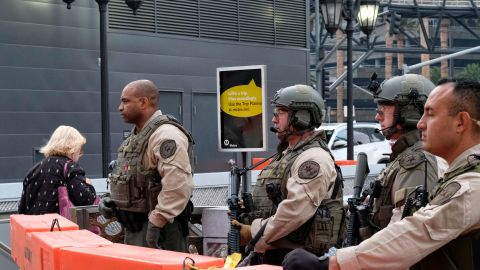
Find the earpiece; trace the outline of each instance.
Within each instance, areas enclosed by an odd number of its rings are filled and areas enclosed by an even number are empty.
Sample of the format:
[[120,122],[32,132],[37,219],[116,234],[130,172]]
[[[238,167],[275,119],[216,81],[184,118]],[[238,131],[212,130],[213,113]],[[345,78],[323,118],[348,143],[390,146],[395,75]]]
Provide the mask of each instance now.
[[292,116],[292,120],[291,123],[294,128],[298,130],[302,130],[309,129],[311,126],[311,116],[309,111],[305,110],[299,110],[295,112],[294,112]]

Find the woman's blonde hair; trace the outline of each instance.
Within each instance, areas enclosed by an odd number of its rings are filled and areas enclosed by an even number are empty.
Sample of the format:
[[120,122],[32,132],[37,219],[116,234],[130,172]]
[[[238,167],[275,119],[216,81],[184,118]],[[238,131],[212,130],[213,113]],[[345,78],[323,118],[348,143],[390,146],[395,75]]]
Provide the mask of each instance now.
[[86,142],[86,138],[76,129],[70,126],[61,125],[55,129],[46,145],[41,148],[40,151],[45,157],[56,156],[60,155],[61,156],[71,157],[75,152],[81,150],[83,146]]

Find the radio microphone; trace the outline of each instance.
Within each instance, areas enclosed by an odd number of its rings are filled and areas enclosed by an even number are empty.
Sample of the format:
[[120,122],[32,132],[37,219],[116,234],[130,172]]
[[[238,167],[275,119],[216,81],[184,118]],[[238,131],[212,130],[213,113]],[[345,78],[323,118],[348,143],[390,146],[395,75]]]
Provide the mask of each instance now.
[[377,128],[373,131],[376,133],[380,133],[386,130],[393,128],[393,126],[389,127],[383,129],[379,129]]
[[270,131],[274,133],[283,134],[291,135],[293,133],[290,133],[288,129],[280,130],[274,127],[270,127]]

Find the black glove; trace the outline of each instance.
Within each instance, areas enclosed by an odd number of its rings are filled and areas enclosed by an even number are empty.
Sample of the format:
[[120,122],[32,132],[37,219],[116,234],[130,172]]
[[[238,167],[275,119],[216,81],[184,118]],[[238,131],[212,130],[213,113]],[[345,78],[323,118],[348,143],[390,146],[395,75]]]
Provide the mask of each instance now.
[[300,269],[305,270],[328,270],[329,266],[329,262],[328,257],[324,259],[320,260],[317,256],[301,248],[297,248],[286,255],[282,263],[283,269],[288,270],[296,270]]
[[115,212],[114,209],[116,205],[115,204],[111,199],[110,197],[106,197],[102,198],[98,206],[99,211],[101,215],[103,215],[106,219],[110,219],[114,217],[115,216]]
[[148,222],[148,225],[146,235],[146,240],[148,247],[153,248],[161,249],[161,247],[159,245],[159,239],[161,235],[161,228],[158,227],[153,224],[154,223]]

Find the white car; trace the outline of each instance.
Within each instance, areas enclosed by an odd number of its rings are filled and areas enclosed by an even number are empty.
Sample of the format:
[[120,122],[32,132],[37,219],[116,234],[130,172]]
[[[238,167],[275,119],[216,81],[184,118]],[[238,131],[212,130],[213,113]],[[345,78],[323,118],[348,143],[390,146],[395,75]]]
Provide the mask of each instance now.
[[[363,152],[367,154],[369,164],[386,163],[389,159],[389,155],[391,152],[391,147],[389,143],[379,131],[380,127],[379,123],[359,122],[353,123],[354,159],[356,159],[359,152]],[[322,125],[317,129],[325,131],[328,148],[330,149],[336,160],[347,160],[347,123],[327,123]]]

